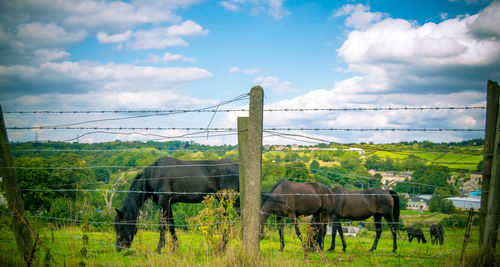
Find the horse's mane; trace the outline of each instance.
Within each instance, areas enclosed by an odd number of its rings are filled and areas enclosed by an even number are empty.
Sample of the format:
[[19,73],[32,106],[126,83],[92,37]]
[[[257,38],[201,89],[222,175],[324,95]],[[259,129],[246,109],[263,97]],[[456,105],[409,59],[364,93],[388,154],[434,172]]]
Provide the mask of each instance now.
[[288,181],[286,180],[280,180],[279,182],[274,185],[268,193],[266,193],[262,192],[261,197],[261,207],[268,201],[276,202],[279,203],[283,203],[283,201],[282,200],[271,196],[271,194],[281,183],[286,182]]

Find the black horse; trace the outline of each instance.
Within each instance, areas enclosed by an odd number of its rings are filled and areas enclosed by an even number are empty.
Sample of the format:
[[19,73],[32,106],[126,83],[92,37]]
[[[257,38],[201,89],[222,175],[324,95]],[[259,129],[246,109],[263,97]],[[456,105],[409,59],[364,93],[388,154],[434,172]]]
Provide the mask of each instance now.
[[376,250],[382,231],[381,219],[383,216],[388,223],[393,237],[393,251],[395,254],[397,246],[396,236],[398,229],[400,211],[399,202],[399,198],[396,192],[392,190],[370,189],[359,191],[348,191],[341,187],[337,187],[332,190],[334,195],[334,204],[333,213],[330,219],[332,227],[332,242],[329,251],[334,250],[335,246],[336,229],[341,237],[344,252],[347,246],[344,238],[342,228],[340,223],[340,219],[346,219],[359,221],[374,217],[376,232],[376,237],[370,251]]
[[416,238],[418,243],[422,240],[423,243],[427,243],[426,242],[425,236],[423,232],[420,228],[411,227],[410,227],[402,229],[402,230],[406,230],[408,235],[408,239],[410,243],[411,243],[414,238]]
[[[157,249],[158,253],[165,245],[165,233],[167,224],[174,241],[174,250],[177,242],[171,205],[178,202],[189,203],[201,203],[206,195],[215,193],[221,190],[233,190],[239,193],[239,181],[238,164],[225,160],[213,160],[185,161],[167,157],[162,157],[135,177],[126,196],[121,210],[116,209],[117,215],[115,219],[116,243],[117,252],[129,247],[137,231],[136,224],[140,208],[148,198],[152,198],[153,202],[160,206],[160,239]],[[238,199],[235,205],[239,206]]]
[[314,219],[313,224],[320,225],[316,228],[319,232],[317,235],[319,240],[318,244],[322,244],[322,239],[324,236],[323,230],[326,232],[326,225],[331,214],[333,205],[333,200],[332,191],[325,185],[316,182],[296,183],[285,180],[281,180],[272,188],[269,194],[262,203],[261,212],[261,228],[260,232],[261,238],[263,237],[264,225],[270,215],[275,215],[277,223],[279,227],[280,243],[280,251],[283,251],[284,246],[283,227],[282,221],[284,217],[288,217],[294,225],[297,236],[302,240],[300,231],[297,224],[297,216],[312,215]]
[[440,245],[443,245],[444,241],[444,233],[445,235],[444,227],[440,224],[433,224],[432,226],[431,224],[430,230],[431,242],[433,245],[438,243],[438,240]]

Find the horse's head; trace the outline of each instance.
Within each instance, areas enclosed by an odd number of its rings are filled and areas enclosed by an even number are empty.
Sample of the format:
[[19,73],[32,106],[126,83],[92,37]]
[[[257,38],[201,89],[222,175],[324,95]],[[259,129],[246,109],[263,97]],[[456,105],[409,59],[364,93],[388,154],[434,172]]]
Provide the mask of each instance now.
[[132,241],[134,237],[137,232],[137,227],[135,221],[128,221],[120,210],[116,209],[117,215],[115,219],[116,243],[116,249],[119,253],[123,249],[131,246]]

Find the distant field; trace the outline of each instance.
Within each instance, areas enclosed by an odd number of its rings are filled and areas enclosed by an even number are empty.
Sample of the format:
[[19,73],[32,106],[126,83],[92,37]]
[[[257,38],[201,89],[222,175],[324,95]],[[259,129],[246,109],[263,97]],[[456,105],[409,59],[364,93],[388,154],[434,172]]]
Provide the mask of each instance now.
[[483,159],[483,155],[466,155],[450,153],[428,152],[400,152],[380,151],[376,151],[375,154],[380,157],[387,157],[395,159],[402,159],[412,155],[416,157],[424,160],[430,163],[435,163],[441,165],[446,166],[453,169],[462,169],[466,170],[473,171],[477,170],[477,166],[482,159]]

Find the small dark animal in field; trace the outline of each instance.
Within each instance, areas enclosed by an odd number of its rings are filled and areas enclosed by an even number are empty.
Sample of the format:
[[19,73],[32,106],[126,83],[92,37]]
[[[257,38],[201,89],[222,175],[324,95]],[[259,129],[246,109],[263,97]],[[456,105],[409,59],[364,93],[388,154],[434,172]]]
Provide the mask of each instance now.
[[322,239],[326,233],[326,225],[332,212],[333,204],[333,199],[332,192],[326,185],[316,182],[296,183],[285,180],[281,180],[272,188],[270,193],[265,198],[262,204],[261,213],[261,231],[260,229],[261,238],[263,237],[264,225],[270,215],[275,215],[277,223],[279,227],[280,243],[280,252],[284,247],[283,226],[282,221],[284,217],[288,217],[294,225],[297,236],[302,240],[300,231],[297,224],[297,217],[304,215],[313,215],[313,224],[320,225],[315,229],[320,231],[315,235],[315,239],[321,241],[317,243],[323,245]]
[[404,229],[402,229],[407,231],[409,242],[411,243],[414,238],[416,238],[419,244],[422,239],[423,244],[424,243],[426,243],[426,240],[423,231],[419,228],[409,227]]
[[[132,241],[137,231],[137,220],[139,216],[139,210],[147,199],[152,198],[153,202],[160,206],[160,238],[157,249],[158,253],[165,245],[165,234],[167,227],[174,241],[174,249],[177,245],[177,238],[174,226],[174,217],[172,211],[172,203],[201,203],[206,195],[214,194],[222,190],[231,190],[239,192],[239,178],[238,163],[222,160],[211,160],[185,161],[167,157],[162,157],[135,177],[126,196],[121,209],[116,209],[117,215],[115,219],[116,243],[116,250],[120,251],[131,246]],[[235,208],[239,210],[239,199],[236,199]],[[224,246],[227,241],[224,234],[222,242]]]
[[445,231],[443,226],[440,224],[433,224],[430,228],[431,243],[433,244],[433,245],[438,243],[438,240],[440,245],[443,245],[444,241],[444,235]]
[[382,225],[381,221],[382,217],[388,222],[393,238],[393,253],[395,253],[397,248],[396,234],[399,229],[399,220],[400,212],[398,195],[394,190],[369,189],[358,191],[348,191],[341,187],[337,187],[332,190],[334,197],[334,201],[333,213],[330,219],[330,223],[332,226],[332,242],[329,251],[333,251],[335,247],[335,236],[337,231],[341,238],[343,246],[343,251],[345,251],[347,246],[343,235],[340,219],[346,219],[360,221],[367,219],[373,216],[376,230],[376,236],[370,251],[376,250],[382,231]]

